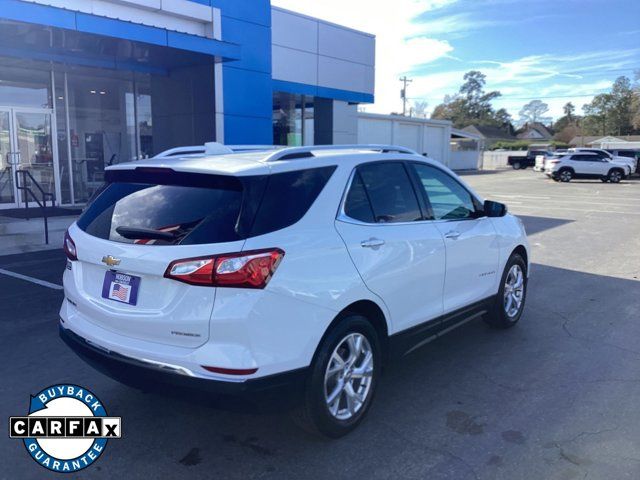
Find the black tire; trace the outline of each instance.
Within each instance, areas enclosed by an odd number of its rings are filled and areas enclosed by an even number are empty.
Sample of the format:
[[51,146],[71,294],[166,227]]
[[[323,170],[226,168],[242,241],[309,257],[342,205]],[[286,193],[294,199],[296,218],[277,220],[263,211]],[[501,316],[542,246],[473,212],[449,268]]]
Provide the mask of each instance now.
[[512,167],[515,170],[517,170],[521,168],[521,166],[520,162],[513,162]]
[[571,181],[573,177],[573,172],[571,169],[565,168],[566,169],[561,169],[558,173],[559,182],[560,181],[564,183],[567,183]]
[[624,176],[624,172],[621,170],[616,168],[610,170],[607,178],[609,182],[614,183],[619,183],[622,179]]
[[609,181],[608,178],[609,177],[602,177],[600,178],[601,182],[605,183]]
[[[513,327],[519,320],[525,307],[528,281],[527,276],[527,265],[522,256],[514,252],[508,260],[501,278],[500,287],[495,301],[491,309],[483,318],[487,324],[495,328],[505,329]],[[510,271],[516,264],[519,267],[523,275],[523,287],[521,303],[516,313],[511,315],[507,314],[505,307],[505,293],[507,278]]]
[[[325,337],[318,348],[312,362],[306,384],[303,404],[291,413],[296,423],[309,432],[332,438],[339,438],[347,434],[356,428],[364,418],[373,401],[382,366],[382,354],[378,334],[372,325],[365,317],[358,315],[348,315],[342,319]],[[338,419],[330,413],[325,396],[325,374],[334,350],[352,333],[362,334],[368,341],[373,357],[373,369],[370,385],[364,401],[359,409],[351,418],[344,420]]]

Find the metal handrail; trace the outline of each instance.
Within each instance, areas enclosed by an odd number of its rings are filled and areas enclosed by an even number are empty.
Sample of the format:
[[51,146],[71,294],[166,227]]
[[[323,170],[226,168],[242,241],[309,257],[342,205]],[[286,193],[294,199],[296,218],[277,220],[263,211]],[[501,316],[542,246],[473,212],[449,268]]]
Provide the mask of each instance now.
[[298,147],[286,147],[271,154],[263,160],[269,162],[281,160],[300,158],[312,156],[314,151],[332,151],[355,150],[361,150],[384,153],[398,153],[402,154],[419,155],[415,151],[405,147],[395,145],[373,144],[353,144],[349,145],[322,145]]
[[[44,222],[45,236],[45,244],[49,244],[48,220],[47,211],[47,198],[51,199],[51,205],[53,208],[55,201],[55,194],[48,192],[46,192],[33,176],[29,170],[21,169],[16,169],[15,174],[16,184],[16,188],[26,193],[23,197],[26,211],[29,207],[29,200],[27,194],[31,196],[36,203],[42,208]],[[42,197],[42,201],[40,201],[32,189],[27,184],[27,177],[38,190]],[[22,178],[22,184],[20,181],[20,175]]]

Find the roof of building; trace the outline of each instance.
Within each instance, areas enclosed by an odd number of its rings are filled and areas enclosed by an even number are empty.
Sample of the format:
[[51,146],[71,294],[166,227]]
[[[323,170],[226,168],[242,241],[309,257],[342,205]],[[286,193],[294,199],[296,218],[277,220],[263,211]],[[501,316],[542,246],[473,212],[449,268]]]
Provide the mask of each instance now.
[[530,124],[525,125],[524,130],[516,137],[520,138],[524,138],[528,132],[533,131],[537,132],[541,137],[545,139],[549,139],[553,137],[553,132],[547,127],[543,124],[539,122],[535,122]]
[[577,145],[582,146],[595,143],[610,142],[636,142],[640,141],[640,135],[636,135],[604,136],[586,136],[578,135],[572,139],[569,143],[571,145]]
[[498,139],[509,140],[513,140],[516,138],[508,132],[499,127],[490,126],[482,125],[470,125],[462,129],[463,131],[479,135],[483,138]]

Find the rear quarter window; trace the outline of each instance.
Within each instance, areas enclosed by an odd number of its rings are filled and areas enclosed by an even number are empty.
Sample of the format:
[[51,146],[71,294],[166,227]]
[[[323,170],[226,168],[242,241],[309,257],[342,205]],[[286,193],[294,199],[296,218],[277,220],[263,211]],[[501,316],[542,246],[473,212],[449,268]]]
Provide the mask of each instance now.
[[282,229],[297,223],[306,213],[321,192],[335,170],[335,166],[325,167],[273,174],[269,176],[263,197],[257,211],[251,232],[251,236],[261,235]]

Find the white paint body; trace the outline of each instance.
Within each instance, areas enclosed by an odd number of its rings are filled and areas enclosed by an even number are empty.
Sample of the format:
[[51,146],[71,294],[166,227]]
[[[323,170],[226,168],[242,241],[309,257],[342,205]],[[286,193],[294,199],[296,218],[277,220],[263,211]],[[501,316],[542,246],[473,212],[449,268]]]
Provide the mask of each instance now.
[[[384,314],[390,336],[496,294],[507,259],[518,245],[529,249],[522,222],[510,214],[497,218],[484,217],[462,221],[428,220],[399,224],[365,224],[345,218],[339,213],[353,170],[361,163],[406,159],[438,167],[457,179],[481,203],[482,199],[451,171],[432,159],[406,153],[322,152],[311,158],[265,162],[268,152],[185,159],[162,158],[117,165],[111,169],[131,169],[144,165],[205,174],[248,175],[275,173],[324,166],[336,166],[335,172],[303,218],[290,227],[242,241],[202,245],[151,246],[119,243],[92,237],[73,224],[68,232],[76,244],[78,258],[64,274],[64,299],[60,313],[65,327],[97,346],[122,355],[169,366],[196,377],[237,382],[309,366],[320,341],[337,315],[354,302],[365,300],[375,303]],[[263,290],[193,286],[162,277],[169,263],[176,259],[276,247],[286,252],[272,279]],[[100,261],[107,254],[122,259],[117,271],[142,277],[137,307],[101,298],[102,282],[108,267]],[[214,374],[202,369],[203,365],[235,369],[259,368],[255,374],[245,376]],[[362,248],[360,242],[374,237],[385,241],[379,248]],[[177,336],[171,331],[194,332],[194,336]],[[450,230],[461,233],[457,239],[445,237]]]

